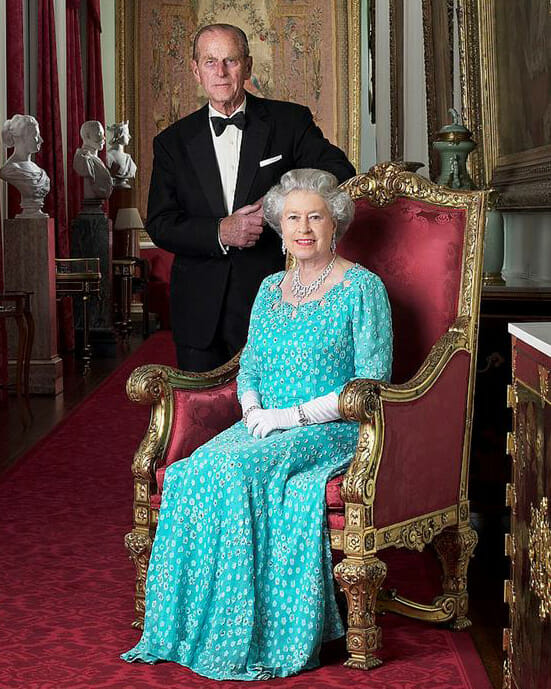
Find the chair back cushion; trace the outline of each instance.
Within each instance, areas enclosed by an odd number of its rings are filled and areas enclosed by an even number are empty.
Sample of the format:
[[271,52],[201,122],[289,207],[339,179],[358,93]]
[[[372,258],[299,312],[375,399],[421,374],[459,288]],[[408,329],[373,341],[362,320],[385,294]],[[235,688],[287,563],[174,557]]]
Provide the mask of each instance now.
[[357,198],[355,219],[339,244],[339,254],[351,261],[360,263],[381,277],[388,292],[392,311],[394,338],[394,358],[392,382],[401,383],[410,379],[416,372],[439,337],[446,332],[457,316],[461,282],[463,246],[466,218],[466,210],[440,206],[399,196],[394,202],[382,207],[373,206],[367,198]]
[[205,443],[219,433],[229,427],[241,418],[241,408],[237,399],[235,379],[228,383],[208,389],[186,390],[174,390],[174,411],[173,422],[166,454],[166,465],[188,456],[197,448]]
[[148,260],[150,265],[149,279],[153,282],[158,282],[169,283],[174,254],[158,247],[151,248],[141,248],[140,253],[141,257]]

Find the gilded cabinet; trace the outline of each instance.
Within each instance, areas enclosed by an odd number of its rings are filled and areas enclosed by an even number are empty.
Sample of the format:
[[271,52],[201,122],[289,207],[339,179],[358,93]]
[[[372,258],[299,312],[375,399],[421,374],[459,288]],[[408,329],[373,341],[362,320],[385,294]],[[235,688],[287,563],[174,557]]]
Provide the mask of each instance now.
[[513,429],[508,438],[508,451],[512,458],[512,481],[507,487],[507,501],[511,516],[511,529],[506,538],[506,550],[511,562],[510,579],[505,582],[505,599],[509,606],[509,627],[504,632],[504,647],[506,651],[504,670],[504,689],[551,689],[551,323],[526,323],[508,326],[512,337],[512,383],[508,391],[508,402],[513,411]]

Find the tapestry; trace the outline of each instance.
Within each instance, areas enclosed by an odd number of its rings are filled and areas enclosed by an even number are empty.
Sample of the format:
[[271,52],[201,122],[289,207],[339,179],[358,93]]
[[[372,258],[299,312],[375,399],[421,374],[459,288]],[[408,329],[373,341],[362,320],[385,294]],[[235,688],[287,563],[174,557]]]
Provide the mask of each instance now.
[[[223,22],[240,26],[248,36],[254,71],[245,88],[257,96],[296,102],[307,105],[327,138],[341,147],[353,160],[358,156],[354,146],[360,129],[351,137],[351,114],[359,88],[355,89],[351,73],[353,62],[349,52],[359,53],[359,4],[349,0],[146,0],[137,0],[132,8],[120,10],[120,6],[129,5],[121,0],[119,4],[119,31],[134,32],[133,57],[126,60],[119,88],[118,112],[122,119],[130,119],[133,126],[135,157],[138,165],[137,206],[145,214],[152,159],[152,141],[155,135],[180,118],[195,110],[206,102],[204,94],[192,75],[190,65],[193,37],[197,29],[210,23]],[[359,63],[354,68],[359,82]]]

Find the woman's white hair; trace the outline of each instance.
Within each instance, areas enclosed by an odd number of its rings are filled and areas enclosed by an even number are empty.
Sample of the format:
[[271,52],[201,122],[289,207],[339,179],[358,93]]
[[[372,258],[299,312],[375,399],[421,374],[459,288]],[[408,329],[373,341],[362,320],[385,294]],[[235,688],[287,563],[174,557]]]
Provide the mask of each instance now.
[[332,218],[336,223],[336,239],[339,240],[347,230],[354,216],[355,208],[353,201],[348,194],[338,188],[338,180],[332,173],[316,169],[305,168],[288,171],[282,176],[280,182],[269,190],[265,196],[263,202],[264,217],[273,229],[281,236],[281,219],[286,198],[289,193],[299,190],[314,193],[320,196],[325,202]]
[[5,147],[10,148],[15,146],[15,138],[23,136],[28,128],[34,127],[38,127],[38,122],[33,116],[16,114],[10,119],[6,120],[2,128],[2,140]]

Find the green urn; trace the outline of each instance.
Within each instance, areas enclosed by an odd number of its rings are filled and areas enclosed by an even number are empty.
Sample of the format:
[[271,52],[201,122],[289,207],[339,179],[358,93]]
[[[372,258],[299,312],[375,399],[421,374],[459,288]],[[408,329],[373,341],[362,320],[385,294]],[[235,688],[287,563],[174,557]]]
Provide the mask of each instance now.
[[449,111],[452,117],[452,123],[442,127],[438,133],[437,138],[433,143],[433,147],[438,151],[440,157],[441,171],[436,183],[455,189],[474,189],[475,186],[467,170],[466,164],[469,153],[476,147],[476,143],[472,140],[472,133],[460,122],[459,114],[452,107]]
[[[441,171],[437,183],[454,189],[472,189],[476,188],[467,170],[466,164],[469,153],[476,147],[476,143],[472,140],[472,134],[460,121],[459,115],[455,109],[451,108],[449,112],[452,118],[452,123],[442,127],[438,133],[437,139],[433,143],[433,147],[440,153]],[[484,248],[483,283],[487,285],[505,285],[501,275],[504,257],[504,234],[502,214],[495,207],[495,195],[492,195],[486,214],[486,222]]]

